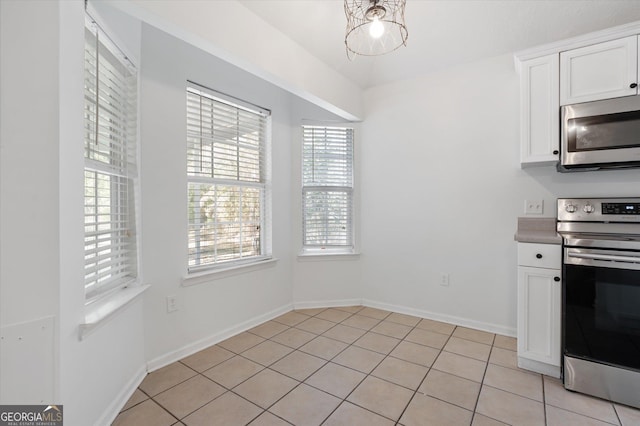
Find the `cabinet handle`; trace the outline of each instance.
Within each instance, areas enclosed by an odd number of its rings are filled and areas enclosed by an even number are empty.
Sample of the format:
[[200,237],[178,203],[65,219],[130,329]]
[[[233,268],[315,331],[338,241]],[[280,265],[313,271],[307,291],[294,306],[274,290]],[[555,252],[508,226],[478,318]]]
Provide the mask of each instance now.
[[553,153],[555,155],[556,155],[560,152],[558,150],[554,150]]
[[561,281],[560,280],[560,277],[556,277],[558,276],[554,277],[554,281],[557,282]]
[[537,255],[536,253],[536,258],[539,259],[541,259],[543,257],[542,254],[538,253]]
[[631,83],[629,87],[631,88],[635,88],[637,87],[637,83]]

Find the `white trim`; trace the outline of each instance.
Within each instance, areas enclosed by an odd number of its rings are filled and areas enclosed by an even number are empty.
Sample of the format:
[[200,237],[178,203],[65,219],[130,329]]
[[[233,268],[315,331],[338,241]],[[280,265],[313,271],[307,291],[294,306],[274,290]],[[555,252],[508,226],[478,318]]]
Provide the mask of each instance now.
[[346,261],[359,260],[361,253],[357,252],[341,252],[328,250],[325,252],[317,252],[307,251],[297,254],[298,261],[326,261],[324,260],[333,261],[337,260],[342,261]]
[[198,340],[194,342],[155,358],[147,362],[147,369],[149,373],[154,371],[218,343],[224,340],[286,313],[292,310],[293,306],[288,304],[268,312],[268,313],[254,317],[235,326],[233,326],[214,334]]
[[96,328],[114,316],[118,312],[135,300],[146,290],[151,287],[149,285],[136,285],[138,286],[126,287],[114,292],[113,293],[85,306],[84,317],[84,322],[79,325],[79,339],[82,340],[92,333]]
[[240,274],[251,272],[269,267],[273,267],[278,262],[279,258],[267,258],[251,262],[239,264],[236,263],[226,267],[222,267],[207,269],[199,272],[189,273],[182,278],[181,285],[184,287],[200,284]]
[[134,54],[134,52],[130,50],[127,43],[118,35],[120,31],[115,31],[102,16],[99,11],[95,9],[94,1],[88,1],[86,5],[85,16],[88,15],[97,25],[107,37],[109,39],[109,43],[115,47],[130,64],[137,68],[140,62],[138,55]]
[[139,369],[111,402],[107,408],[100,417],[94,424],[96,426],[109,425],[113,423],[121,410],[125,405],[146,376],[147,371],[144,365],[139,368]]
[[517,366],[520,368],[535,372],[559,379],[561,375],[560,366],[556,366],[542,362],[518,356],[517,359]]
[[507,327],[496,324],[477,321],[466,318],[437,313],[413,308],[385,303],[364,299],[362,304],[366,306],[390,311],[419,317],[448,323],[453,325],[462,326],[479,330],[511,337],[516,337],[516,328],[512,327]]
[[524,61],[551,54],[558,54],[559,52],[617,39],[640,34],[640,21],[636,21],[630,23],[566,39],[546,44],[517,52],[514,53],[516,69],[519,71],[519,61]]
[[418,317],[428,319],[439,321],[455,325],[467,327],[511,337],[516,337],[516,329],[511,327],[505,327],[500,325],[472,320],[465,318],[447,315],[396,305],[365,299],[342,299],[340,300],[320,301],[316,302],[312,301],[304,301],[294,302],[294,309],[306,309],[331,307],[354,306],[360,305]]
[[362,122],[362,120],[347,120],[343,119],[327,120],[321,120],[302,118],[300,121],[302,127],[307,126],[333,127],[349,127],[354,128],[357,124]]
[[335,307],[358,306],[363,305],[363,300],[358,298],[354,299],[344,299],[325,301],[320,301],[316,302],[310,301],[306,301],[294,302],[294,309],[301,309],[328,308]]

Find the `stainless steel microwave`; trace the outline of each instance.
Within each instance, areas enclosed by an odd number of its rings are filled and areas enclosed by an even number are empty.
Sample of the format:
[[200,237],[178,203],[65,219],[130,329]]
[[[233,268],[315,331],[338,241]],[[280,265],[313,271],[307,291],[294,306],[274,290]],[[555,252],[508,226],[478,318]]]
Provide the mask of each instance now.
[[579,170],[594,170],[610,168],[640,167],[640,96],[630,96],[620,98],[595,101],[565,106],[561,107],[561,154],[558,168],[560,172]]

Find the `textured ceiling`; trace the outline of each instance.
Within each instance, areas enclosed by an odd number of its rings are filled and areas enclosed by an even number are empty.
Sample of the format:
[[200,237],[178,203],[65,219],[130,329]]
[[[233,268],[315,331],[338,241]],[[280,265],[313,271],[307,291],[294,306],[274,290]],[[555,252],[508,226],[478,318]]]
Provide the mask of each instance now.
[[312,54],[361,87],[365,88],[412,77],[480,59],[508,53],[614,26],[640,20],[640,0],[407,0],[405,13],[409,35],[407,47],[380,57],[357,57],[352,62],[347,59],[344,46],[345,18],[342,0],[239,0],[242,4],[306,49]]

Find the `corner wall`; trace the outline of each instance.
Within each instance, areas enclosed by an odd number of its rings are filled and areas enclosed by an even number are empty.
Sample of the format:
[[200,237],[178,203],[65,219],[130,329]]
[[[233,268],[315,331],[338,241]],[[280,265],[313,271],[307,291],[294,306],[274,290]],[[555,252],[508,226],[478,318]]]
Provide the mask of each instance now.
[[[599,196],[638,196],[640,172],[633,170],[560,174],[552,167],[525,169],[519,168],[519,85],[511,55],[503,55],[413,79],[370,89],[365,93],[366,119],[364,124],[361,165],[362,195],[362,275],[363,297],[366,303],[515,336],[516,318],[516,245],[513,239],[518,216],[523,216],[524,199],[544,199],[544,216],[555,217],[555,200],[560,197]],[[450,286],[440,286],[440,277],[442,273],[450,275]]]
[[127,399],[131,383],[141,379],[145,367],[141,302],[136,302],[102,325],[84,340],[79,341],[79,325],[84,319],[84,274],[83,199],[84,193],[83,158],[84,2],[80,0],[66,1],[4,1],[0,2],[0,161],[0,324],[3,336],[16,337],[17,345],[2,341],[0,404],[64,404],[65,424],[74,425],[106,424],[110,422],[112,413]]
[[[152,284],[145,297],[146,356],[151,370],[155,369],[239,331],[257,321],[263,321],[291,308],[291,158],[292,125],[290,121],[292,96],[279,88],[147,24],[143,24],[142,39],[141,129],[142,263],[146,284]],[[188,80],[271,110],[272,114],[272,160],[273,256],[278,260],[269,267],[248,271],[229,276],[211,275],[195,285],[183,286],[181,281],[187,272],[186,85]],[[178,310],[167,314],[166,299],[170,294],[177,297]]]
[[[141,297],[114,314],[81,340],[79,336],[79,324],[84,322],[85,297],[84,292],[84,169],[84,31],[85,19],[84,5],[82,1],[55,1],[59,6],[60,36],[58,53],[60,60],[59,103],[56,109],[60,114],[59,169],[60,218],[59,227],[60,242],[58,249],[60,264],[60,401],[64,405],[65,425],[102,425],[110,423],[121,406],[127,400],[132,389],[146,374],[144,349],[143,308]],[[139,33],[140,27],[134,24],[129,27],[133,33]]]

